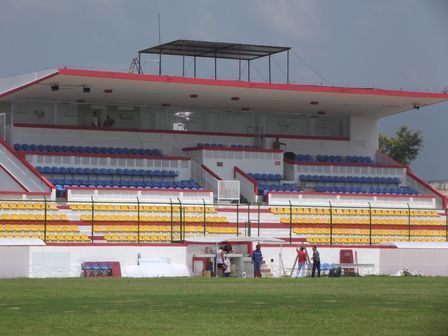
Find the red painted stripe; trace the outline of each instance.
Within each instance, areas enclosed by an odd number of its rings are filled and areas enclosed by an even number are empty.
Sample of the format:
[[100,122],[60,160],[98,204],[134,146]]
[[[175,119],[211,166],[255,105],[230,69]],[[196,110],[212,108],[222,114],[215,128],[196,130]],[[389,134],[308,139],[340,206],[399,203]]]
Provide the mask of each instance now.
[[58,70],[57,72],[56,70],[55,72],[46,76],[28,83],[20,86],[13,89],[0,94],[0,98],[22,90],[28,87],[32,86],[50,78],[51,78],[59,74]]
[[[15,123],[15,127],[37,128],[60,129],[79,130],[97,132],[95,131],[114,132],[137,132],[141,133],[164,134],[198,135],[217,136],[225,136],[249,138],[254,138],[254,134],[221,132],[201,131],[185,131],[167,130],[145,129],[123,128],[96,128],[83,126],[63,125],[51,125],[37,124]],[[333,137],[317,136],[295,135],[287,135],[279,134],[278,137],[283,138],[310,140],[325,140],[346,141],[351,139],[348,137]],[[277,137],[277,135],[269,134],[265,137]]]
[[90,131],[97,132],[95,131],[116,132],[135,132],[144,133],[167,134],[197,135],[224,136],[241,137],[248,138],[252,138],[255,136],[251,134],[239,133],[210,132],[208,131],[187,131],[165,130],[150,130],[144,129],[122,128],[95,128],[83,126],[54,125],[25,124],[21,123],[15,123],[14,126],[17,127],[38,128],[59,129],[68,129]]
[[265,137],[278,138],[294,139],[309,140],[315,140],[336,141],[349,141],[352,139],[349,137],[342,137],[322,136],[315,136],[297,135],[277,134],[266,134]]
[[446,196],[442,194],[425,181],[413,173],[411,169],[408,166],[407,171],[407,175],[418,182],[424,186],[440,198],[441,198],[442,202],[443,209],[445,209],[447,205],[447,201]]
[[186,151],[196,151],[200,150],[213,151],[231,151],[250,152],[258,152],[279,153],[283,153],[283,151],[281,150],[264,149],[260,148],[242,148],[222,147],[206,147],[203,146],[199,147],[190,147],[184,148],[181,150]]
[[248,180],[253,184],[254,188],[254,192],[257,196],[258,194],[258,182],[243,171],[237,167],[234,167],[234,177],[236,177],[236,173],[238,173]]
[[206,165],[202,164],[201,167],[216,179],[218,180],[222,180],[222,178],[214,172],[208,167]]
[[353,163],[331,162],[304,162],[294,161],[285,158],[284,161],[285,162],[289,164],[297,165],[316,166],[336,166],[363,167],[384,168],[406,168],[408,167],[403,165],[379,164],[371,164]]
[[25,192],[29,192],[29,190],[18,180],[0,163],[0,168],[16,182]]
[[65,156],[88,157],[97,157],[120,158],[129,158],[140,159],[161,160],[180,160],[189,161],[190,159],[189,157],[173,156],[144,156],[140,155],[110,154],[88,153],[83,153],[51,152],[29,151],[22,151],[19,153],[23,153],[26,155],[30,155],[53,156]]
[[74,69],[65,69],[59,69],[59,74],[73,76],[81,76],[112,79],[174,83],[194,84],[199,85],[236,87],[260,89],[279,90],[314,92],[321,92],[345,94],[355,94],[404,97],[427,98],[448,99],[448,94],[392,90],[386,90],[371,88],[355,88],[331,86],[306,85],[302,84],[278,84],[266,83],[246,82],[227,80],[196,79],[186,77],[164,76],[135,74],[105,71]]

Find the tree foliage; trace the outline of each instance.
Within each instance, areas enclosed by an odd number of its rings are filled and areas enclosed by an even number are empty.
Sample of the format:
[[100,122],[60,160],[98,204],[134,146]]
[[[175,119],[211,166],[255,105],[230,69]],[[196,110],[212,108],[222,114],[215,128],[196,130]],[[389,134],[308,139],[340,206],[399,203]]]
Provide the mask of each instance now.
[[423,147],[423,138],[422,134],[420,130],[415,130],[409,129],[407,125],[400,128],[396,133],[395,137],[389,137],[380,133],[379,140],[379,148],[382,152],[401,164],[407,165],[417,157],[420,151]]

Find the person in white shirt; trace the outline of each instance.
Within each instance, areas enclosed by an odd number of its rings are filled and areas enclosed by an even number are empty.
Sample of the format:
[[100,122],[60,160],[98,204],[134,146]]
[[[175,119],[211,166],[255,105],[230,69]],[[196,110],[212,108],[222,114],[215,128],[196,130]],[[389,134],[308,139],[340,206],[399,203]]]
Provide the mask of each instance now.
[[100,123],[99,116],[98,118],[98,114],[95,110],[95,112],[93,112],[93,116],[91,121],[91,125],[92,127],[96,127],[97,128],[101,126]]
[[216,275],[219,276],[223,277],[224,275],[223,267],[225,264],[224,252],[223,247],[221,244],[216,252],[216,267],[217,265],[216,271]]
[[230,277],[231,273],[231,267],[232,265],[230,259],[231,258],[225,257],[225,261],[224,265],[225,263],[224,277]]

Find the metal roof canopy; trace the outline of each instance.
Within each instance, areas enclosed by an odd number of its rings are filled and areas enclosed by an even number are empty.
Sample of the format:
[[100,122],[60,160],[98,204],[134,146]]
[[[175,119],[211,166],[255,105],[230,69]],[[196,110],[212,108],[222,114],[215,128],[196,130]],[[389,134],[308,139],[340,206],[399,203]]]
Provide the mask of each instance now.
[[182,65],[182,76],[185,77],[185,56],[194,57],[194,78],[196,78],[196,57],[214,58],[214,79],[217,79],[217,59],[239,60],[239,79],[241,82],[241,61],[248,61],[247,80],[250,81],[250,61],[268,56],[268,61],[269,83],[271,83],[271,55],[286,51],[287,55],[287,82],[289,85],[289,50],[292,48],[286,47],[247,44],[190,40],[184,40],[180,39],[138,51],[138,63],[137,68],[139,73],[143,73],[141,66],[141,54],[155,54],[159,55],[159,75],[162,75],[162,55],[167,55],[182,56],[183,60]]

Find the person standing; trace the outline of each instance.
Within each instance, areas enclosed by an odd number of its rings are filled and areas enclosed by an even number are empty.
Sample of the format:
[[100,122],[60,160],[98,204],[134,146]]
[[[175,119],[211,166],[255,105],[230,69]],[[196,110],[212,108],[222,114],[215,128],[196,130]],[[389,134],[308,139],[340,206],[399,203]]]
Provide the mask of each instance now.
[[313,263],[312,272],[312,277],[316,276],[315,275],[315,270],[317,270],[317,276],[320,277],[320,271],[321,273],[320,264],[320,256],[319,251],[318,251],[316,246],[313,246],[313,252],[312,259]]
[[223,268],[225,267],[225,260],[223,247],[221,244],[216,252],[216,267],[217,265],[216,271],[216,275],[222,277],[224,276],[224,272]]
[[258,243],[256,246],[256,250],[252,252],[252,261],[254,268],[254,277],[260,277],[261,279],[261,266],[263,259],[262,253],[261,251],[261,247]]
[[296,276],[296,278],[305,276],[305,272],[307,257],[304,244],[299,247],[296,249],[298,256],[297,255],[298,261],[298,268]]
[[229,257],[225,257],[225,262],[224,277],[230,277],[231,273],[231,268],[232,264],[230,259]]

